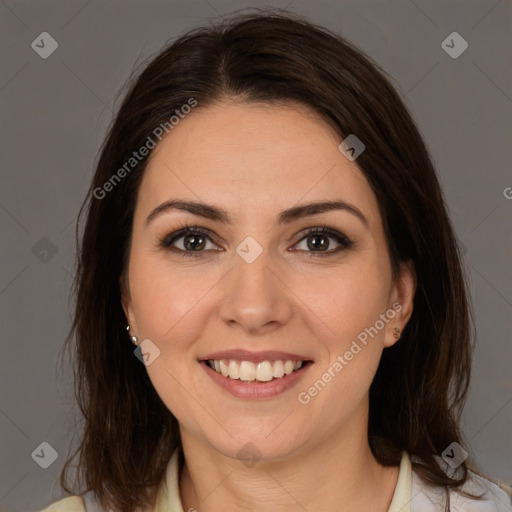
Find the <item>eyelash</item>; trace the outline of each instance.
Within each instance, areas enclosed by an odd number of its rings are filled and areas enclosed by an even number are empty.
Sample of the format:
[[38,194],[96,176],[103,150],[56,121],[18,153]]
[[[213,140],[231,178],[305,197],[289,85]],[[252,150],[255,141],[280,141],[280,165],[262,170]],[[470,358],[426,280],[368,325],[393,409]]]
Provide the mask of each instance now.
[[[195,225],[193,226],[185,225],[172,233],[167,235],[160,240],[160,246],[165,250],[177,253],[184,257],[200,257],[207,251],[188,251],[176,248],[171,245],[176,241],[186,235],[200,234],[205,236],[213,242],[210,231]],[[325,226],[311,228],[307,229],[299,240],[295,245],[312,234],[321,235],[327,235],[341,245],[337,248],[328,252],[314,251],[305,251],[311,253],[311,257],[321,256],[322,257],[332,256],[342,251],[352,248],[354,244],[349,238],[336,230]]]

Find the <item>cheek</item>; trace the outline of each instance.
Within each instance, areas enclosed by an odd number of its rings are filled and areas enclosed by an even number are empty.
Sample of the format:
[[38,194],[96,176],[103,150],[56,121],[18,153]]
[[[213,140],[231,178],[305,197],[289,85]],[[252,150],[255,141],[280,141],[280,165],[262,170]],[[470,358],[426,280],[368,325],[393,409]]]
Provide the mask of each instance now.
[[130,268],[130,285],[134,310],[140,335],[163,344],[171,337],[174,341],[182,329],[187,328],[189,337],[193,334],[189,329],[201,324],[194,320],[200,311],[201,300],[211,286],[209,279],[199,275],[193,276],[174,268],[170,268],[163,263],[142,256],[134,256]]
[[357,265],[351,267],[345,266],[321,279],[310,280],[306,279],[300,284],[296,283],[297,294],[303,301],[301,316],[311,319],[310,329],[314,332],[318,340],[325,348],[325,355],[317,370],[318,374],[307,385],[311,385],[319,377],[329,390],[321,393],[318,402],[325,402],[326,408],[334,396],[349,409],[354,407],[363,399],[372,381],[380,361],[387,324],[380,320],[387,310],[389,287],[389,276],[386,270],[361,258]]
[[160,398],[179,421],[185,424],[199,412],[195,408],[194,391],[195,387],[194,380],[197,363],[191,351],[195,340],[200,339],[204,323],[205,309],[205,296],[212,285],[208,279],[186,275],[157,262],[135,257],[131,260],[130,273],[130,285],[135,316],[141,339],[149,339],[160,349],[160,354],[146,369],[149,377]]
[[380,314],[385,313],[387,307],[389,288],[389,277],[384,269],[366,264],[362,258],[358,265],[349,266],[342,266],[337,271],[332,270],[327,274],[321,275],[300,277],[291,285],[297,296],[301,299],[303,315],[309,317],[316,322],[316,331],[327,344],[334,350],[340,350],[366,328],[372,327],[379,318]]

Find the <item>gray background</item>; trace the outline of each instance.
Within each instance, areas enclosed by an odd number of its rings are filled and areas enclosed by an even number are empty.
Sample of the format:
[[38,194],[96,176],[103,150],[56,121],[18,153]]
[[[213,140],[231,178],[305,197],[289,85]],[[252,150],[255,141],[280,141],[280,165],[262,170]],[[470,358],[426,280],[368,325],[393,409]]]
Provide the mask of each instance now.
[[[2,351],[0,380],[0,428],[1,434],[0,511],[38,510],[62,495],[56,479],[70,447],[76,445],[82,424],[74,425],[71,371],[56,375],[56,359],[70,324],[69,290],[74,266],[74,224],[107,126],[113,117],[114,101],[136,62],[140,63],[159,49],[167,40],[211,18],[242,7],[271,5],[291,9],[341,33],[386,69],[420,126],[440,175],[452,217],[464,254],[474,307],[478,337],[471,390],[464,416],[464,427],[471,445],[467,447],[484,471],[512,484],[512,333],[511,224],[512,203],[503,192],[512,185],[511,114],[512,110],[511,1],[478,1],[291,1],[265,3],[218,0],[190,1],[28,1],[0,0],[1,74],[0,78],[1,154],[0,221],[1,236],[0,297]],[[30,47],[33,40],[45,30],[59,43],[57,51],[44,60]],[[42,469],[30,455],[45,440],[58,451],[59,457],[48,469]],[[455,30],[470,44],[458,59],[451,58],[440,45]]]

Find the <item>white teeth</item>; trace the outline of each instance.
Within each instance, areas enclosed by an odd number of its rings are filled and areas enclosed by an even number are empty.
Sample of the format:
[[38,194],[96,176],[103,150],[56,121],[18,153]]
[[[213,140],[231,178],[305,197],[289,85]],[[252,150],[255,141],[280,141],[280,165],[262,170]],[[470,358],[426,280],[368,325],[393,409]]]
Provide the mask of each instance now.
[[274,378],[280,378],[291,373],[296,370],[300,369],[303,365],[303,361],[285,360],[287,361],[277,360],[273,362],[268,361],[263,361],[256,364],[250,361],[224,360],[209,360],[208,365],[213,369],[224,376],[235,380],[239,379],[243,381],[256,381],[266,382],[270,381]]
[[[242,361],[239,366],[239,376],[240,380],[245,381],[253,381],[256,377],[256,367],[254,363],[249,361]],[[233,363],[238,366],[237,361],[230,361],[230,364]]]
[[287,375],[292,373],[294,369],[295,364],[293,361],[287,360],[285,364],[284,365],[284,370]]
[[228,367],[227,366],[222,359],[219,363],[220,365],[220,369],[223,376],[227,377],[229,373]]
[[236,379],[240,378],[240,368],[236,361],[230,360],[228,368],[229,376],[232,379]]
[[267,382],[265,381],[269,381],[273,379],[273,369],[271,363],[268,361],[265,361],[258,363],[256,370],[256,376],[257,380]]
[[281,360],[277,360],[274,364],[273,375],[275,378],[279,378],[284,376],[285,372],[284,371],[284,365],[282,361]]

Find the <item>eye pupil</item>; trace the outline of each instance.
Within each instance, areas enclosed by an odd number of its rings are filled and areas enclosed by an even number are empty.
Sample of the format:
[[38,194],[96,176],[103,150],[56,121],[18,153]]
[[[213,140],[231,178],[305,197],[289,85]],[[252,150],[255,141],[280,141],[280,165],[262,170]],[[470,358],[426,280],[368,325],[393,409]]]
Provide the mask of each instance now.
[[[308,248],[313,249],[327,250],[329,244],[328,237],[324,235],[312,235],[308,237]],[[311,240],[317,240],[319,239],[323,240],[320,243],[314,241],[312,243]]]
[[[184,244],[187,250],[191,249],[189,250],[195,251],[195,250],[204,248],[204,238],[203,236],[191,235],[187,235],[189,236],[184,236],[185,240]],[[191,241],[190,240],[192,241],[188,244],[187,241]]]

